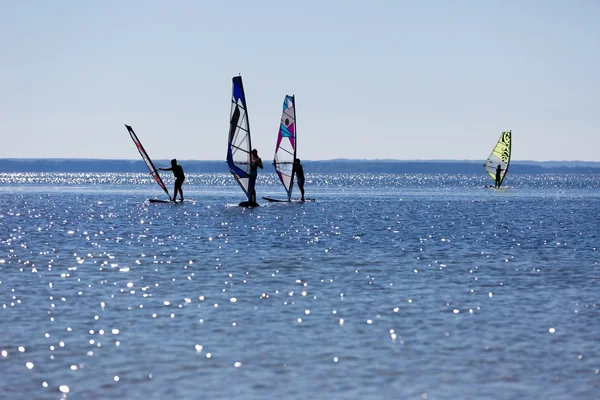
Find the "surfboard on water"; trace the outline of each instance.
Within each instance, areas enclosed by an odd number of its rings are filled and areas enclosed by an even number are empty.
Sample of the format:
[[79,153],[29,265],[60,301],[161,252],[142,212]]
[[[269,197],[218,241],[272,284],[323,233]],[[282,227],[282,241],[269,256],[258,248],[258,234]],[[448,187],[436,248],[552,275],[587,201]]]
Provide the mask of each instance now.
[[263,196],[262,198],[270,202],[290,202],[290,200],[284,199],[277,199]]
[[191,203],[195,203],[195,200],[189,200],[187,199],[183,201],[177,200],[175,201],[171,200],[153,199],[149,199],[148,202],[151,203],[170,204],[176,204]]
[[251,195],[249,189],[250,180],[251,158],[251,138],[246,99],[241,75],[232,78],[232,93],[230,115],[230,127],[228,137],[227,154],[226,159],[230,172],[243,191],[247,198],[247,201],[241,202],[239,206],[249,206],[243,204],[252,204],[251,206],[258,206],[258,204],[250,201]]
[[245,201],[238,204],[238,205],[242,207],[252,208],[255,207],[259,207],[260,205],[258,203],[250,201]]
[[511,157],[511,153],[512,135],[511,131],[505,131],[501,133],[500,137],[483,167],[494,182],[493,188],[495,188],[497,167],[500,166],[501,171],[500,174],[500,179],[498,183],[498,189],[501,187],[509,168]]
[[130,136],[149,170],[151,175],[156,183],[162,188],[167,195],[169,200],[157,201],[157,199],[149,199],[150,202],[154,202],[161,203],[159,202],[170,203],[171,201],[171,197],[168,190],[161,177],[157,169],[154,165],[151,159],[138,138],[131,126],[125,124]]
[[[271,202],[281,202],[285,203],[290,202],[303,202],[302,200],[297,198],[288,200],[286,199],[279,199],[268,197],[262,197],[263,199],[268,201]],[[313,202],[316,200],[313,198],[305,198],[304,202]]]

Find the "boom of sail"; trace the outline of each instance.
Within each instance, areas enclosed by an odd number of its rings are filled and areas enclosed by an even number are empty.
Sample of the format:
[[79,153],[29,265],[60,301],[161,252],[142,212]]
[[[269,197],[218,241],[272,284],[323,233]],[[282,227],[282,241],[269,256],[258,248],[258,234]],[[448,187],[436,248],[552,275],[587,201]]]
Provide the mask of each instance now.
[[[500,137],[492,152],[484,164],[484,168],[495,183],[496,183],[497,187],[500,187],[508,171],[511,158],[511,131],[503,131]],[[501,169],[499,182],[496,182],[496,172],[499,165]]]
[[286,95],[283,102],[283,108],[281,120],[277,138],[273,165],[280,180],[286,191],[288,202],[291,198],[294,180],[294,162],[296,158],[296,148],[297,142],[296,129],[295,96]]
[[171,199],[169,192],[152,161],[135,133],[131,126],[125,124],[125,128],[126,127],[141,156],[149,170],[151,175],[158,185],[164,190],[167,195]]
[[251,161],[251,140],[249,123],[245,95],[241,76],[237,76],[232,79],[233,84],[230,115],[230,125],[228,137],[227,158],[227,163],[231,173],[250,201],[249,184]]

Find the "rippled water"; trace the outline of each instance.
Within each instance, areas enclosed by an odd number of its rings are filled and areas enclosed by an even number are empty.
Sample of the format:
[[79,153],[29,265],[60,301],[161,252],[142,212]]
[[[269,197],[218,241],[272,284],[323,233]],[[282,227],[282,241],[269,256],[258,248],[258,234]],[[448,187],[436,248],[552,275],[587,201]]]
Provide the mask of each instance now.
[[[498,191],[480,188],[487,183],[482,176],[354,174],[308,175],[306,187],[310,203],[266,203],[254,210],[234,206],[244,198],[230,176],[223,174],[190,175],[185,185],[186,204],[149,204],[144,200],[162,195],[144,174],[0,174],[0,398],[83,398],[262,399],[266,398],[447,399],[591,399],[600,394],[600,175],[514,175],[507,189]],[[282,196],[276,182],[264,175],[258,183],[259,195]]]

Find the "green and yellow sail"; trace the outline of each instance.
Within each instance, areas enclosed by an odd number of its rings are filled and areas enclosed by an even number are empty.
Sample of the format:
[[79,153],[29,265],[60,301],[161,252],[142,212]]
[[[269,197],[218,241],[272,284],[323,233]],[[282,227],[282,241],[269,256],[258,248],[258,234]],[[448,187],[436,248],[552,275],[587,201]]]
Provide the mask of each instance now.
[[[484,167],[487,172],[495,183],[497,187],[501,186],[508,171],[511,158],[511,131],[503,131],[492,152],[485,162]],[[501,169],[498,183],[496,181],[497,168],[499,165]]]

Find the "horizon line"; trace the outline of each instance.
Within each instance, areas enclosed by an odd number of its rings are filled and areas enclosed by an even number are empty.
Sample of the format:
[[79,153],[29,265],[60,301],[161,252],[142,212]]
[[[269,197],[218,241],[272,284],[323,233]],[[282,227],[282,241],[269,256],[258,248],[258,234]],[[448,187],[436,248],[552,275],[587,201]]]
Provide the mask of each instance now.
[[[336,158],[331,159],[301,159],[305,162],[325,162],[348,161],[377,162],[474,162],[485,162],[485,159],[400,159],[378,158],[372,159]],[[131,162],[144,161],[139,159],[121,158],[88,158],[66,157],[0,157],[0,161],[7,160],[40,161],[44,160],[55,161],[65,160],[86,161],[129,161]],[[527,162],[538,163],[555,163],[559,162],[570,163],[600,163],[600,161],[576,160],[533,160],[529,159],[517,160],[512,159],[511,163]],[[196,159],[180,159],[180,161],[203,162],[227,162],[223,160],[212,159],[208,160]],[[155,158],[154,160],[171,160],[168,158]]]

